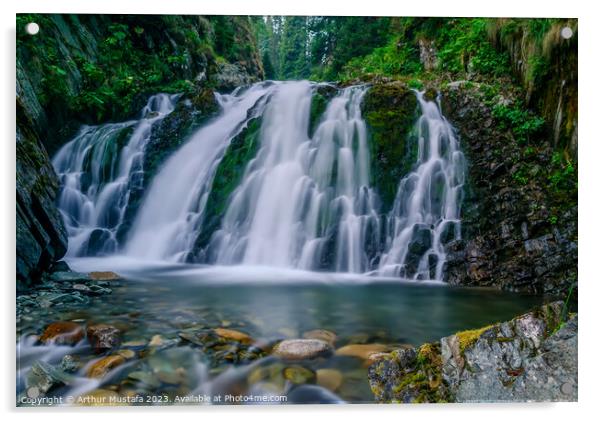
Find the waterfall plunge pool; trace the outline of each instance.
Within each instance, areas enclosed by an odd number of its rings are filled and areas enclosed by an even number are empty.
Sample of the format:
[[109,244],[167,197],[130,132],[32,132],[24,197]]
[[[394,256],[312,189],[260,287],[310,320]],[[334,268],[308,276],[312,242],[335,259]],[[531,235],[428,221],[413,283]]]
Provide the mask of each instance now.
[[[114,270],[125,277],[111,294],[95,297],[86,305],[40,308],[19,325],[20,340],[17,345],[18,390],[24,393],[27,374],[34,362],[40,359],[59,367],[65,355],[71,355],[80,367],[69,384],[52,389],[46,396],[77,396],[97,393],[124,396],[167,396],[168,400],[153,403],[185,403],[184,397],[205,396],[286,396],[287,403],[365,403],[373,401],[368,380],[368,360],[352,354],[372,349],[385,350],[408,345],[418,346],[462,330],[474,328],[509,319],[541,303],[542,297],[509,293],[483,288],[459,288],[436,282],[413,281],[356,275],[297,271],[262,267],[213,267],[169,263],[146,264],[122,258],[83,258],[68,261],[74,270]],[[102,323],[117,327],[121,332],[121,346],[101,355],[93,353],[85,339],[74,347],[35,344],[35,335],[40,334],[46,324],[59,320],[69,320],[88,325]],[[316,328],[334,332],[334,353],[329,356],[294,362],[281,360],[260,349],[279,340],[300,338]],[[252,337],[255,345],[239,347],[234,343],[191,342],[181,337],[188,333],[203,332],[217,328],[242,332]],[[90,367],[102,357],[124,352],[135,355],[100,379],[87,378]],[[348,345],[364,345],[359,351]]]

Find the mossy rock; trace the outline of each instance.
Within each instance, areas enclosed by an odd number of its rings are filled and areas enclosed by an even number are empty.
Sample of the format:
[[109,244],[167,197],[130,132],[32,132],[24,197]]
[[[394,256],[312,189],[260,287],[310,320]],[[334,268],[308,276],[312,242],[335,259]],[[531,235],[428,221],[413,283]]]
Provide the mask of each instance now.
[[370,144],[372,160],[372,184],[378,188],[385,210],[390,209],[396,196],[398,184],[402,177],[408,173],[414,165],[417,153],[417,142],[412,139],[413,128],[418,117],[418,103],[415,94],[404,84],[400,82],[373,85],[366,94],[362,106],[363,115],[367,123],[371,139]]
[[195,255],[199,253],[209,242],[213,234],[220,226],[222,219],[228,209],[229,198],[241,181],[248,162],[255,157],[260,145],[261,118],[257,117],[250,120],[247,125],[230,143],[223,158],[218,166],[207,202],[203,226],[200,234],[195,243]]
[[338,89],[330,85],[318,85],[313,92],[310,108],[310,118],[309,131],[308,135],[311,137],[314,133],[320,122],[322,116],[326,110],[328,104],[333,97],[337,95]]
[[144,173],[141,185],[130,185],[130,195],[123,222],[120,226],[117,235],[118,240],[122,241],[129,231],[143,198],[145,191],[163,163],[181,146],[189,139],[191,135],[210,119],[216,116],[219,110],[219,106],[215,98],[214,92],[208,88],[202,88],[192,93],[183,95],[178,101],[173,112],[152,127],[151,136],[145,148],[143,165]]

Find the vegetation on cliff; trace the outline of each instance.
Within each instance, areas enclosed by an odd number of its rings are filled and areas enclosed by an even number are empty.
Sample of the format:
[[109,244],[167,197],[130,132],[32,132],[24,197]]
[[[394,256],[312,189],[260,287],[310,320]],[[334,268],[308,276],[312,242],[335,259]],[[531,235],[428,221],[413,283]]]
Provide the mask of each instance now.
[[[121,120],[133,116],[142,106],[150,94],[158,92],[192,92],[196,83],[219,89],[219,73],[225,64],[230,64],[256,81],[263,78],[263,71],[249,17],[244,16],[106,15],[56,15],[22,14],[17,16],[17,60],[24,70],[21,76],[30,80],[35,95],[47,115],[46,123],[51,130],[50,138],[44,142],[51,153],[82,123],[93,124],[110,120]],[[22,30],[29,21],[40,24],[40,32],[33,37]]]

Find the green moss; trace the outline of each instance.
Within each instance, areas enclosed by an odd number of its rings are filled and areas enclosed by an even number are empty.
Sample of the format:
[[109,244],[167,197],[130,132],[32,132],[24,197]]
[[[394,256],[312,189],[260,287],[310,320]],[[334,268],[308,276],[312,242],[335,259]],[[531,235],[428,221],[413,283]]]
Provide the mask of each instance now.
[[199,250],[205,247],[211,238],[212,234],[218,229],[229,204],[229,198],[239,184],[249,161],[255,157],[260,145],[261,118],[253,118],[242,132],[232,140],[216,171],[211,191],[208,197],[202,232],[196,242],[196,249]]
[[312,97],[310,109],[310,117],[309,132],[309,136],[312,136],[319,122],[322,115],[326,109],[329,101],[325,96],[319,93],[315,93]]
[[491,325],[477,329],[462,331],[463,332],[458,332],[454,335],[458,338],[459,344],[459,349],[462,354],[466,349],[474,344],[482,335],[484,333],[494,327],[494,325]]
[[399,180],[410,171],[416,160],[417,148],[417,143],[412,137],[413,128],[418,115],[418,109],[417,100],[414,93],[400,82],[384,84],[378,84],[371,87],[364,98],[362,108],[364,117],[368,125],[371,138],[370,142],[372,165],[372,184],[377,186],[385,209],[389,209],[392,205],[397,192]]

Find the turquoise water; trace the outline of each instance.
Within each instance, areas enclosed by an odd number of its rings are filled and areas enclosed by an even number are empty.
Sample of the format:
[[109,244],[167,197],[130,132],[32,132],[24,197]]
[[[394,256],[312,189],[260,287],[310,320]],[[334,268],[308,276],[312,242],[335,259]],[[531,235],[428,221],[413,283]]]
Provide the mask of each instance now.
[[[64,396],[83,394],[95,389],[109,390],[118,394],[166,395],[173,404],[176,396],[242,394],[270,394],[287,396],[288,403],[319,402],[373,402],[367,378],[368,362],[360,358],[335,355],[297,363],[288,363],[260,353],[248,360],[227,361],[214,349],[208,350],[180,339],[179,333],[221,327],[246,333],[259,343],[273,343],[282,339],[301,338],[305,332],[315,329],[326,329],[336,334],[335,349],[349,344],[418,345],[461,331],[509,319],[543,302],[541,297],[506,293],[482,288],[458,288],[439,283],[402,282],[396,280],[297,272],[274,273],[242,268],[233,269],[197,268],[192,270],[187,266],[168,266],[129,276],[109,295],[96,297],[89,305],[64,310],[46,309],[34,320],[19,327],[21,338],[18,348],[21,390],[29,366],[38,358],[58,365],[65,354],[75,354],[82,365],[71,385],[54,388],[49,395]],[[122,348],[134,350],[137,356],[111,372],[101,380],[86,379],[86,368],[98,358],[84,342],[74,348],[35,346],[31,335],[38,334],[46,324],[55,320],[72,320],[82,323],[108,323],[122,330]],[[336,385],[330,389],[314,385],[315,378],[307,381],[313,385],[295,384],[285,379],[285,370],[290,367],[315,373],[325,369],[335,371]],[[141,371],[153,376],[160,372],[185,374],[178,384],[133,379],[130,374]],[[155,348],[148,344],[158,334],[163,344]]]

